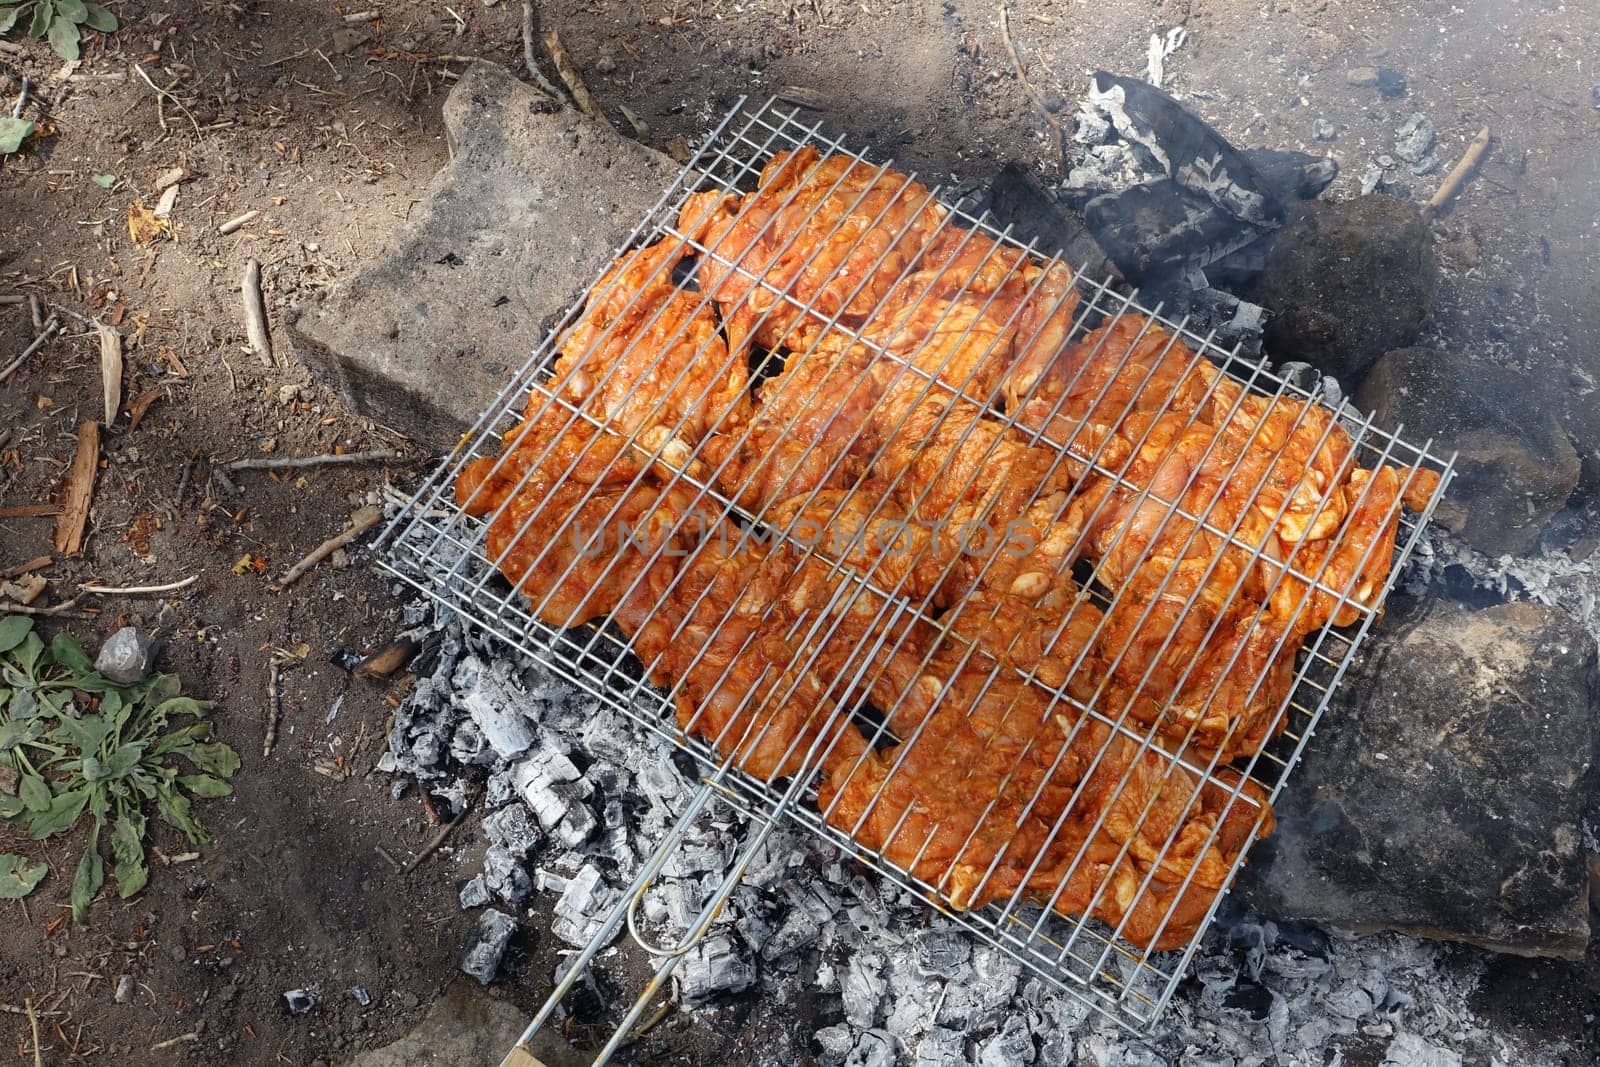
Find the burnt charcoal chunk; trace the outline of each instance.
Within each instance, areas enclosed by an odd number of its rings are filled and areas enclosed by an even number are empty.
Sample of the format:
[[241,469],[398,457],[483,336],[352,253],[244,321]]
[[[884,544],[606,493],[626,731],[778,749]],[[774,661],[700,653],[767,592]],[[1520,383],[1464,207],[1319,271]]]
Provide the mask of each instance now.
[[1475,549],[1492,555],[1524,554],[1535,547],[1543,527],[1567,502],[1581,478],[1581,459],[1566,435],[1557,408],[1539,377],[1470,356],[1418,347],[1387,352],[1374,366],[1356,397],[1357,406],[1374,413],[1374,423],[1388,430],[1403,424],[1406,437],[1416,442],[1432,437],[1437,455],[1457,451],[1456,476],[1434,518]]
[[1265,330],[1268,351],[1276,361],[1301,360],[1339,378],[1347,388],[1356,385],[1384,352],[1413,343],[1430,314],[1437,283],[1437,264],[1430,234],[1416,206],[1391,197],[1372,195],[1337,203],[1314,201],[1303,204],[1291,221],[1271,236],[1264,265],[1247,298],[1273,312]]
[[479,915],[468,936],[458,960],[458,968],[484,985],[490,984],[497,975],[509,943],[517,928],[516,921],[510,916],[494,909],[487,909]]
[[1144,285],[1195,266],[1202,268],[1255,241],[1262,233],[1219,210],[1204,197],[1184,188],[1174,181],[1164,178],[1136,185],[1120,192],[1095,197],[1085,207],[1085,224],[1128,280]]
[[1594,640],[1558,608],[1515,602],[1479,610],[1432,600],[1400,619],[1394,611],[1375,632],[1326,714],[1339,728],[1321,731],[1277,805],[1278,830],[1256,846],[1236,888],[1244,902],[1268,917],[1305,919],[1357,933],[1383,929],[1466,942],[1520,954],[1582,958],[1589,939],[1588,875],[1585,868],[1583,816],[1593,777],[1591,768],[1600,685]]
[[1007,163],[993,181],[985,207],[994,225],[1003,229],[1009,227],[1011,236],[1022,244],[1029,244],[1042,255],[1059,255],[1069,265],[1091,280],[1098,281],[1109,277],[1120,279],[1116,266],[1079,219],[1061,207],[1040,184],[1029,169],[1017,163]]

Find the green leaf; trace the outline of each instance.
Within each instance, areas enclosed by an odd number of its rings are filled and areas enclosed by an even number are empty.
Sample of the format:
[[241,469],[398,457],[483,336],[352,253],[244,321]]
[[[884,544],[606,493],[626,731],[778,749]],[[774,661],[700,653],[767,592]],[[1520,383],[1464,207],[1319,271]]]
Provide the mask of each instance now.
[[84,0],[55,0],[55,6],[58,13],[62,18],[70,20],[75,23],[84,23],[88,17],[88,12],[85,5]]
[[27,809],[19,797],[9,796],[0,793],[0,820],[10,820],[21,814]]
[[28,31],[30,35],[36,38],[43,37],[49,29],[55,13],[53,8],[47,1],[35,4],[33,17]]
[[117,179],[115,175],[109,174],[92,174],[89,179],[95,184],[103,189],[111,189],[116,183]]
[[209,837],[193,816],[191,804],[187,797],[173,791],[162,791],[157,796],[157,811],[165,822],[184,833],[187,839],[194,844],[202,844],[209,841]]
[[200,770],[230,780],[237,771],[240,764],[239,758],[234,750],[225,743],[217,742],[205,744],[193,744],[175,750],[175,754],[186,757]]
[[161,737],[151,751],[151,756],[158,756],[176,752],[189,746],[194,742],[204,740],[211,735],[211,727],[209,723],[202,722],[168,732]]
[[10,653],[18,665],[30,678],[35,676],[40,659],[45,649],[42,639],[35,633],[28,633],[20,645]]
[[187,697],[175,697],[163,701],[155,710],[154,714],[158,716],[165,716],[183,714],[201,718],[215,706],[215,701],[203,701]]
[[122,744],[108,757],[103,761],[93,756],[84,756],[83,761],[83,776],[86,781],[95,782],[120,779],[129,773],[143,758],[146,742],[139,741]]
[[13,27],[21,13],[21,7],[14,7],[12,8],[0,9],[0,34],[7,32]]
[[53,798],[53,792],[41,776],[29,774],[22,777],[20,781],[18,796],[27,809],[35,812],[46,811],[50,808]]
[[87,2],[83,5],[87,8],[87,25],[95,30],[108,33],[117,30],[119,24],[115,15],[104,7],[95,3]]
[[63,718],[49,736],[54,740],[67,744],[80,753],[92,753],[98,751],[102,743],[110,731],[110,726],[100,715],[87,715],[76,718]]
[[34,813],[29,821],[29,835],[31,839],[40,840],[71,828],[83,810],[89,799],[89,791],[84,789],[66,791],[56,795],[47,810]]
[[0,899],[20,899],[30,894],[47,873],[48,867],[42,862],[30,864],[25,857],[14,854],[0,854]]
[[26,719],[19,721],[13,721],[0,725],[0,753],[4,753],[19,745],[36,739],[42,731],[42,727],[38,719]]
[[[114,723],[125,705],[121,693],[114,689],[105,692],[102,696],[99,709],[100,716],[109,723]],[[113,728],[108,726],[108,732]]]
[[[7,652],[17,647],[31,631],[33,627],[33,619],[25,615],[10,615],[0,619],[0,652]],[[12,147],[4,151],[15,151],[15,147]]]
[[227,796],[233,794],[233,787],[226,781],[208,774],[179,776],[177,783],[196,797],[205,798],[213,798]]
[[51,24],[48,31],[48,37],[51,45],[57,54],[68,60],[76,60],[80,58],[80,46],[81,35],[77,25],[68,18],[56,18]]
[[98,850],[98,826],[93,832],[73,878],[71,898],[73,922],[80,925],[85,921],[88,908],[103,885],[104,875],[103,863]]
[[[54,662],[67,668],[76,677],[99,676],[95,670],[92,662],[76,640],[70,634],[63,631],[55,636],[50,645],[51,658]],[[91,179],[104,188],[111,188],[117,179],[112,175],[94,175]]]
[[119,897],[126,900],[144,887],[148,880],[149,872],[145,859],[143,840],[145,832],[145,818],[135,807],[122,813],[113,829],[110,841],[110,848],[115,865],[113,872],[117,882]]

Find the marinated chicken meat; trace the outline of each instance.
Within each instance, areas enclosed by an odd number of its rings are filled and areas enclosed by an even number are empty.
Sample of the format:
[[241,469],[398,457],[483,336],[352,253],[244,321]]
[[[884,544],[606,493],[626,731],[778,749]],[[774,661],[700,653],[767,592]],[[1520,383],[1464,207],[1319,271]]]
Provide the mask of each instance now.
[[676,708],[677,727],[762,782],[818,773],[818,805],[827,823],[924,883],[951,908],[1015,900],[1106,925],[1135,946],[1162,951],[1191,941],[1252,839],[1274,826],[1263,787],[1225,764],[1258,754],[1285,725],[1302,645],[1324,625],[1347,626],[1379,608],[1392,568],[1401,507],[1421,510],[1439,489],[1438,476],[1419,467],[1362,467],[1353,436],[1328,408],[1231,377],[1159,323],[1125,313],[1082,333],[1074,273],[979,231],[958,227],[922,184],[892,170],[803,148],[773,156],[750,193],[703,192],[687,197],[668,238],[621,255],[596,285],[498,454],[466,463],[454,488],[463,512],[487,518],[486,555],[545,624],[563,628],[608,617]]

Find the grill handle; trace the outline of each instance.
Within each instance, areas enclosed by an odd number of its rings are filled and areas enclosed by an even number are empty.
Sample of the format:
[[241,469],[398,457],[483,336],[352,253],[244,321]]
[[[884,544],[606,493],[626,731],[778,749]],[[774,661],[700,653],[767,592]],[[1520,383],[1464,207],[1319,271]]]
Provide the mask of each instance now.
[[[753,811],[733,800],[727,788],[719,782],[721,771],[702,785],[636,875],[629,887],[579,954],[506,1057],[500,1067],[521,1067],[540,1062],[532,1053],[532,1042],[575,983],[624,922],[632,939],[659,962],[651,978],[591,1064],[602,1067],[626,1044],[639,1018],[688,953],[708,934],[710,927],[777,824],[775,819]],[[719,797],[757,822],[757,826],[724,879],[703,906],[681,941],[670,947],[656,946],[640,932],[636,911],[665,864],[713,798]]]

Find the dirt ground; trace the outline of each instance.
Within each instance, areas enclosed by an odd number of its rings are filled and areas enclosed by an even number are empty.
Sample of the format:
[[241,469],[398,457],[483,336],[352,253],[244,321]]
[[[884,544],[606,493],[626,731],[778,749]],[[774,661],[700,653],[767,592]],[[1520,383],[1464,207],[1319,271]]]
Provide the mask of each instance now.
[[[447,153],[437,115],[461,54],[521,66],[520,6],[513,1],[230,2],[113,2],[125,28],[90,43],[74,72],[39,42],[5,38],[0,95],[13,101],[24,73],[38,86],[25,112],[45,133],[0,166],[0,293],[35,293],[52,306],[116,324],[127,346],[124,398],[157,391],[137,429],[124,416],[106,433],[85,553],[44,566],[54,604],[90,580],[124,586],[200,578],[170,600],[84,597],[95,617],[50,620],[92,643],[127,621],[155,629],[188,690],[219,700],[219,733],[243,755],[236,796],[201,807],[215,841],[194,851],[163,829],[150,888],[124,904],[106,892],[82,928],[62,920],[78,839],[47,849],[0,828],[0,847],[49,861],[53,872],[28,902],[0,907],[0,1059],[34,1062],[24,1001],[38,1005],[43,1061],[324,1063],[398,1037],[457,976],[452,959],[467,924],[435,856],[409,877],[396,869],[437,830],[415,792],[395,801],[386,776],[370,773],[388,730],[388,693],[351,677],[334,660],[379,645],[398,631],[402,600],[361,554],[324,563],[286,593],[268,583],[326,536],[382,481],[406,486],[432,457],[389,466],[236,473],[237,495],[209,477],[214,464],[245,456],[404,446],[404,438],[350,414],[295,363],[279,333],[277,365],[266,369],[247,348],[236,286],[246,258],[260,259],[273,320],[294,300],[377,255]],[[1237,142],[1333,153],[1345,169],[1332,195],[1353,195],[1370,158],[1393,147],[1393,129],[1415,110],[1434,120],[1447,167],[1482,124],[1498,136],[1481,176],[1439,226],[1445,278],[1432,338],[1546,369],[1552,404],[1577,411],[1584,376],[1600,375],[1600,175],[1592,165],[1600,120],[1594,64],[1600,32],[1591,4],[1460,2],[1018,0],[1009,13],[1013,36],[1041,92],[1070,111],[1090,69],[1141,72],[1149,33],[1182,23],[1191,39],[1168,63],[1169,84]],[[798,0],[593,2],[543,6],[602,106],[628,105],[649,125],[652,144],[700,136],[737,96],[803,85],[834,102],[823,116],[872,149],[932,172],[978,181],[1012,158],[1054,169],[1044,125],[1027,109],[990,3]],[[65,329],[0,388],[0,506],[53,500],[72,457],[75,427],[101,410],[95,334],[71,317]],[[155,179],[175,166],[186,169],[167,236],[139,245],[124,225],[131,203],[156,204]],[[0,573],[51,551],[52,518],[0,520]],[[262,756],[269,654],[304,644],[309,651],[281,682],[282,726],[272,755]],[[0,305],[0,365],[35,336],[26,306]],[[1346,78],[1350,66],[1399,68],[1408,94],[1390,101]],[[506,994],[525,1006],[538,1001],[547,969],[534,968]],[[289,1016],[280,993],[303,986],[319,994],[316,1012]],[[217,224],[252,209],[260,216],[226,237]],[[382,13],[348,31],[340,15],[359,8]],[[1312,139],[1317,117],[1337,125],[1333,143]],[[128,1004],[111,995],[122,974],[136,983]],[[1415,179],[1425,197],[1439,174]]]

